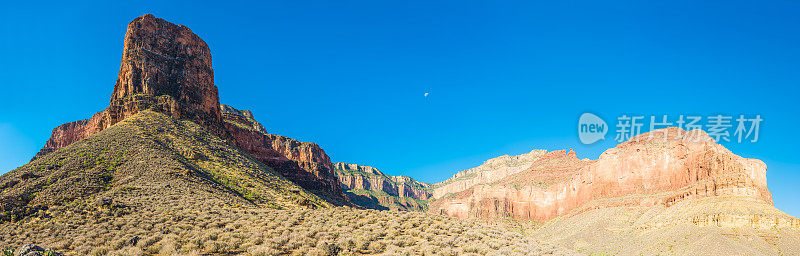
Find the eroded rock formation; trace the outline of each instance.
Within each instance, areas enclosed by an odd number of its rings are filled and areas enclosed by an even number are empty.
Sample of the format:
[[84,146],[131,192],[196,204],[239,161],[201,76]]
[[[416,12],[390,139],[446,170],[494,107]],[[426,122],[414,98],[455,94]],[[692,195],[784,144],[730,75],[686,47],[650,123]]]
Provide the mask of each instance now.
[[90,119],[86,119],[63,124],[53,129],[51,136],[48,140],[43,148],[35,155],[31,161],[50,153],[57,149],[65,147],[75,142],[88,137],[95,133],[96,133],[103,129],[101,122],[103,121],[105,111],[94,114]]
[[340,205],[348,204],[339,185],[331,160],[324,150],[316,144],[307,142],[302,142],[283,136],[266,133],[262,125],[255,120],[251,112],[246,110],[239,110],[223,104],[225,127],[230,133],[235,144],[263,163],[278,171],[285,177],[303,187],[317,194],[331,202]]
[[433,195],[437,199],[449,194],[463,191],[475,185],[494,182],[500,179],[527,169],[534,160],[547,152],[544,150],[534,150],[525,154],[514,156],[505,155],[487,160],[481,165],[477,167],[461,171],[457,173],[452,177],[442,182],[435,184]]
[[214,76],[211,53],[206,43],[186,26],[174,24],[148,14],[137,18],[129,23],[125,38],[121,66],[107,112],[109,121],[104,125],[107,127],[126,118],[155,103],[147,98],[162,96],[169,96],[164,101],[173,117],[179,119],[189,119],[205,127],[216,134],[225,138],[219,104],[218,88],[214,85]]
[[241,111],[219,103],[218,90],[214,83],[211,54],[207,44],[187,27],[173,24],[148,13],[130,22],[127,29],[119,74],[108,107],[88,119],[64,124],[54,129],[50,138],[34,159],[88,137],[146,109],[164,113],[175,119],[191,120],[218,136],[231,142],[249,153],[261,162],[283,174],[287,178],[312,191],[336,204],[347,204],[339,185],[330,159],[318,145],[267,133],[263,126],[255,120],[251,111]]
[[499,179],[494,182],[478,184],[435,201],[430,207],[430,211],[463,218],[474,217],[509,217],[525,219],[545,220],[582,211],[613,206],[670,206],[685,200],[722,196],[743,196],[760,200],[772,204],[772,198],[766,184],[766,165],[760,160],[739,157],[715,142],[700,129],[687,132],[677,128],[668,128],[641,135],[604,152],[597,160],[578,159],[572,151],[554,151],[539,156],[525,170]]
[[253,129],[263,133],[267,133],[267,131],[262,124],[255,119],[253,113],[249,110],[239,110],[227,105],[222,104],[220,107],[222,112],[223,118],[226,122],[231,122],[244,128],[249,129]]
[[50,139],[34,159],[43,155],[87,137],[113,125],[126,118],[146,109],[156,109],[177,119],[188,119],[202,125],[220,137],[229,138],[223,126],[219,103],[218,89],[215,85],[210,51],[206,43],[185,26],[173,24],[150,14],[146,14],[131,21],[128,25],[124,43],[120,70],[108,108],[95,114],[89,119],[68,123],[55,128]]
[[335,168],[340,183],[342,187],[353,202],[365,208],[378,209],[388,209],[411,210],[419,211],[427,208],[427,201],[432,195],[430,189],[433,185],[426,183],[417,181],[407,176],[389,176],[374,167],[354,164],[342,163],[340,162],[335,164]]

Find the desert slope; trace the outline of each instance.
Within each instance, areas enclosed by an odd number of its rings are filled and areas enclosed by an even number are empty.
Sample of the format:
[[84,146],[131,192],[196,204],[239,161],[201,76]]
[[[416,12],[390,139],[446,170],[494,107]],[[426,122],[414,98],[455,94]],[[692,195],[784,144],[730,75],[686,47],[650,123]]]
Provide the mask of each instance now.
[[720,196],[691,200],[685,200],[669,207],[661,205],[648,207],[632,206],[619,206],[588,209],[572,215],[556,218],[545,223],[530,234],[542,241],[555,244],[587,254],[639,255],[800,255],[800,231],[798,231],[796,219],[777,209],[765,201],[746,196]]
[[190,121],[178,121],[158,112],[143,111],[111,127],[78,142],[52,152],[25,165],[0,176],[0,211],[3,221],[20,220],[57,205],[87,204],[107,202],[123,208],[140,204],[139,197],[165,198],[165,202],[157,201],[151,203],[168,203],[167,198],[176,197],[175,202],[185,200],[222,205],[256,205],[272,208],[303,208],[329,207],[329,204],[277,174],[272,170],[202,127]]
[[3,217],[0,221],[0,249],[19,248],[24,244],[34,243],[68,255],[360,255],[371,254],[404,255],[438,254],[455,255],[473,254],[534,255],[574,255],[571,251],[540,242],[520,233],[473,222],[419,212],[360,210],[347,207],[335,207],[279,175],[250,156],[202,127],[188,120],[175,120],[159,112],[141,111],[107,129],[37,159],[0,177],[0,199]]

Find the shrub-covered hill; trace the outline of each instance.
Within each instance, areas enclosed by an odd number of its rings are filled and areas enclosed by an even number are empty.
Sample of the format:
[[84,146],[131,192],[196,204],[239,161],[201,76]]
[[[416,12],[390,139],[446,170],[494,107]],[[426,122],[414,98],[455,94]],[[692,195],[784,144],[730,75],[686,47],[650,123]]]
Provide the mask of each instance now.
[[240,208],[212,206],[200,209],[173,203],[160,208],[148,203],[136,211],[116,217],[113,210],[66,212],[63,205],[51,209],[54,218],[29,218],[22,221],[0,225],[0,248],[18,247],[24,243],[35,243],[68,255],[296,255],[544,255],[576,255],[571,251],[540,242],[521,230],[514,231],[488,224],[419,212],[360,210],[347,207],[283,210],[247,207]]
[[277,174],[272,170],[193,122],[173,119],[163,114],[150,111],[144,111],[97,134],[54,152],[0,176],[0,218],[3,222],[16,221],[36,215],[39,211],[55,206],[69,206],[90,204],[115,208],[124,211],[149,203],[159,205],[182,204],[244,206],[256,206],[272,208],[305,208],[328,207],[327,203]]
[[173,119],[157,112],[143,111],[97,134],[49,154],[0,177],[0,198],[3,220],[0,224],[0,249],[17,248],[24,244],[36,244],[70,255],[352,255],[375,254],[400,255],[481,255],[492,254],[517,255],[569,253],[556,247],[540,243],[522,233],[438,215],[353,209],[345,207],[329,208],[329,204],[287,180],[193,122]]

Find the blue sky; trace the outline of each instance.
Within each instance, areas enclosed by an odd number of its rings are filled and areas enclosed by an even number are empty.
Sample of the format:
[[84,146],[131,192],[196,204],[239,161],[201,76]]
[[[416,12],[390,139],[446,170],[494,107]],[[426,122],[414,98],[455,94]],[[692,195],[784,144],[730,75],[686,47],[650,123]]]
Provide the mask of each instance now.
[[3,2],[0,26],[0,69],[3,109],[0,113],[0,174],[23,164],[46,142],[52,128],[62,123],[87,118],[106,107],[118,72],[126,24],[146,12],[189,27],[211,46],[216,83],[223,103],[251,110],[270,132],[320,144],[334,160],[371,165],[394,175],[403,174],[428,182],[439,182],[459,170],[479,165],[483,160],[505,154],[518,154],[541,148],[550,150],[574,148],[580,157],[597,158],[605,149],[615,146],[613,130],[608,139],[589,146],[579,143],[576,127],[578,117],[585,112],[596,113],[612,126],[620,115],[761,115],[760,140],[756,143],[725,143],[725,147],[742,156],[762,159],[769,165],[768,181],[777,208],[800,217],[800,173],[800,160],[797,156],[800,51],[800,3],[789,1],[670,1],[666,2],[616,1],[612,4],[589,1],[508,2],[486,1],[270,1],[266,3],[138,1],[130,2],[37,3]]

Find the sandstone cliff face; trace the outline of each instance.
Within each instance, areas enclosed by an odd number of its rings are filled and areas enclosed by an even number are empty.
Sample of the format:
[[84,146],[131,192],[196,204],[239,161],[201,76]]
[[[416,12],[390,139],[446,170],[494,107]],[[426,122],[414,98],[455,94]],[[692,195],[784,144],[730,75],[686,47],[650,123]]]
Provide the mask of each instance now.
[[88,137],[102,130],[102,123],[105,111],[94,114],[90,119],[81,120],[63,124],[53,129],[51,136],[48,140],[43,148],[35,155],[31,161],[50,153],[57,149],[65,147],[75,142]]
[[153,109],[167,114],[176,119],[188,119],[202,125],[215,134],[223,138],[229,137],[223,126],[219,105],[218,89],[213,82],[213,74],[210,51],[206,43],[185,26],[172,24],[148,13],[129,22],[126,34],[120,70],[108,108],[95,114],[89,119],[65,124],[57,127],[43,149],[33,158],[35,159],[55,150],[64,147],[109,127],[145,109]]
[[448,194],[460,192],[478,184],[490,183],[519,172],[528,169],[533,161],[537,159],[547,152],[544,150],[534,150],[525,154],[514,156],[505,155],[487,160],[481,165],[477,167],[458,172],[452,177],[446,181],[435,184],[435,188],[433,193],[433,197],[438,199]]
[[64,124],[54,129],[44,148],[35,156],[34,160],[56,150],[88,137],[144,110],[151,110],[167,114],[173,118],[193,121],[214,134],[233,143],[246,151],[264,164],[280,172],[288,179],[339,205],[348,204],[339,185],[330,159],[318,145],[267,133],[263,126],[255,120],[251,111],[241,111],[219,103],[218,89],[214,84],[211,54],[206,43],[185,26],[173,24],[148,14],[132,20],[127,27],[120,70],[110,101],[109,107],[88,119]]
[[249,110],[239,110],[227,105],[221,104],[220,106],[223,117],[223,119],[227,122],[235,123],[234,124],[243,128],[249,129],[253,129],[259,132],[267,133],[267,131],[262,124],[255,120],[253,113]]
[[235,144],[263,163],[278,171],[286,178],[313,192],[331,202],[340,205],[346,205],[347,201],[343,194],[331,161],[328,155],[316,143],[302,142],[283,136],[266,133],[262,125],[255,120],[251,112],[239,110],[223,104],[225,127],[230,133]]
[[109,126],[139,112],[141,108],[137,95],[161,96],[166,94],[173,101],[171,113],[175,118],[192,120],[224,138],[219,102],[218,90],[214,83],[211,54],[207,44],[187,27],[173,24],[149,14],[137,18],[128,24],[120,69],[107,112],[109,120],[105,125]]
[[406,176],[389,176],[394,184],[398,184],[397,185],[398,196],[403,197],[415,198],[416,199],[425,200],[429,199],[433,195],[429,189],[433,186],[430,184],[414,180],[413,178]]
[[344,163],[339,162],[334,165],[340,184],[353,202],[363,207],[373,209],[387,209],[410,210],[420,211],[427,208],[427,201],[432,195],[430,191],[432,185],[427,183],[417,181],[407,176],[390,176],[373,167],[361,165]]
[[720,196],[743,196],[757,199],[772,204],[772,199],[766,185],[766,165],[758,160],[739,157],[717,144],[701,130],[694,130],[688,133],[678,128],[667,128],[638,136],[605,152],[596,160],[579,160],[572,152],[558,151],[545,154],[531,164],[527,170],[502,178],[496,182],[476,185],[451,196],[442,198],[431,205],[430,211],[463,218],[474,217],[509,217],[525,219],[546,220],[571,213],[612,206],[670,206],[681,201]]

